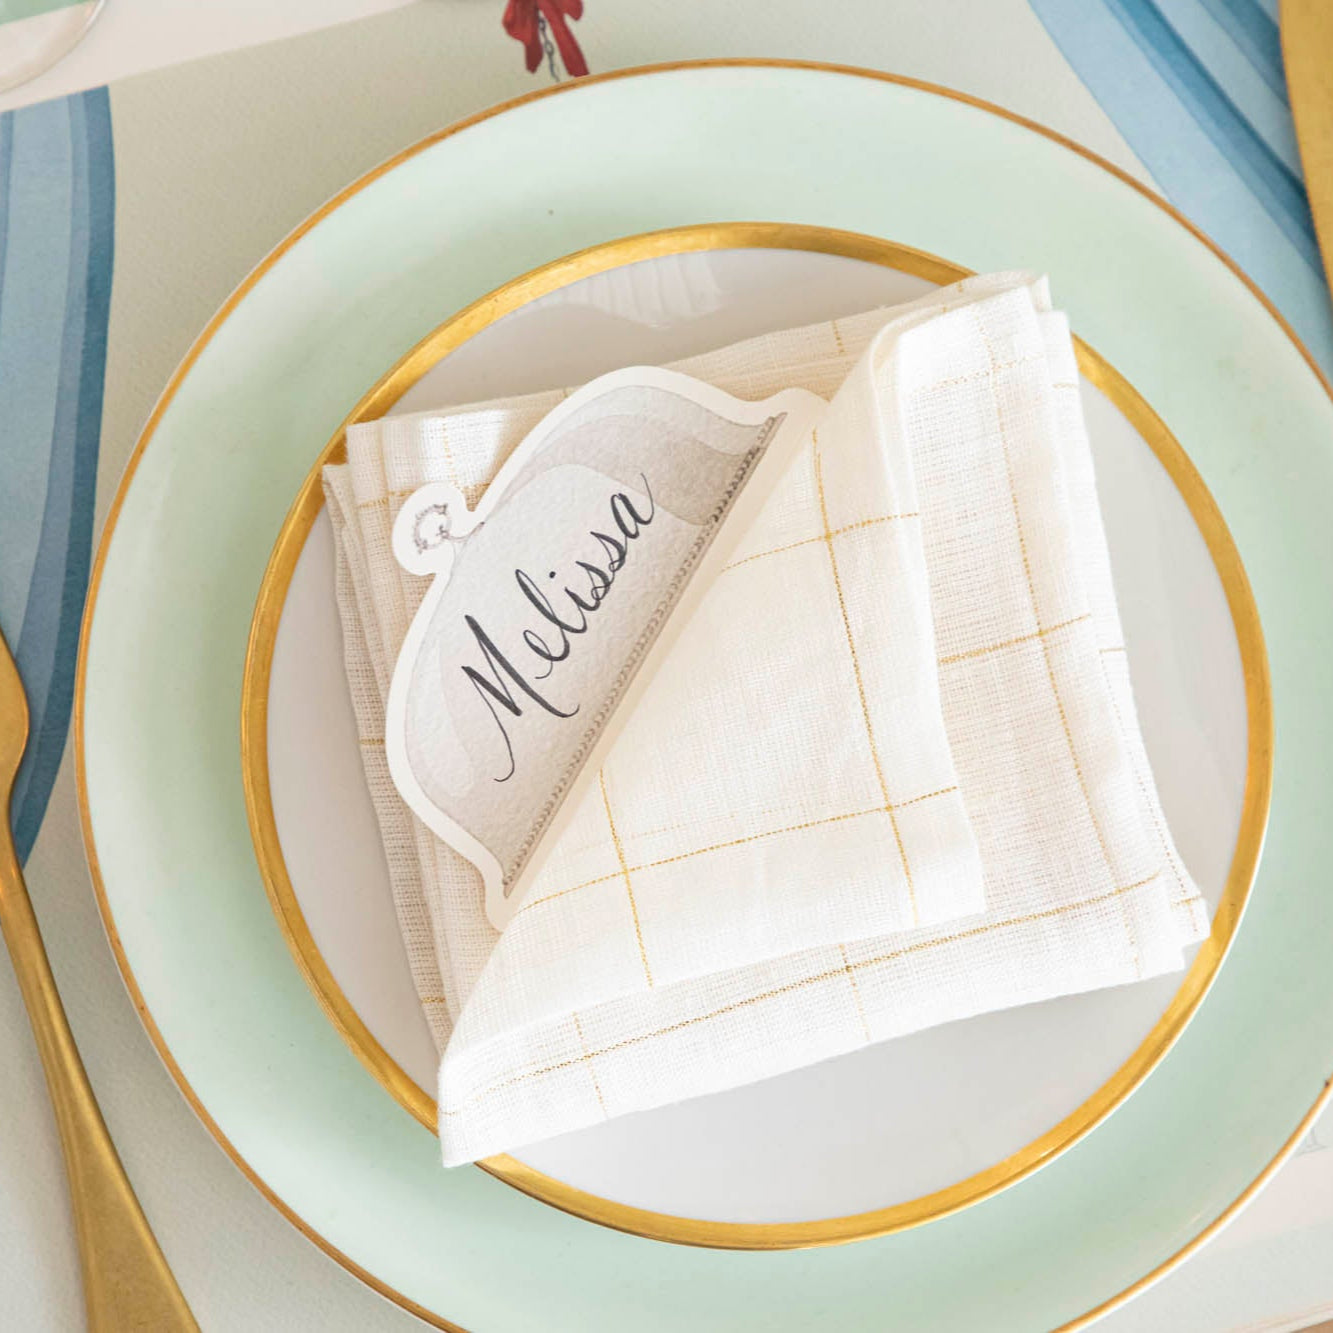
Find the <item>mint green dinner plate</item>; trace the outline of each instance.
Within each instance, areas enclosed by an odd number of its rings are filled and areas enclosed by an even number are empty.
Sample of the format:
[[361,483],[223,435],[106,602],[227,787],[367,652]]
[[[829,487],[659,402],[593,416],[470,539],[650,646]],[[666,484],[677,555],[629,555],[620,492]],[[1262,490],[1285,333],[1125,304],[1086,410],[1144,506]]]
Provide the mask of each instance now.
[[[1042,1329],[1087,1321],[1198,1245],[1293,1147],[1333,1072],[1332,822],[1325,811],[1333,722],[1327,671],[1333,648],[1328,497],[1333,496],[1333,402],[1299,346],[1227,261],[1139,186],[1046,132],[954,94],[861,71],[786,64],[724,62],[630,72],[524,99],[413,147],[335,198],[266,260],[209,325],[156,408],[118,496],[96,564],[80,664],[77,733],[81,803],[96,885],[118,960],[153,1037],[194,1108],[255,1183],[308,1235],[387,1295],[439,1324],[475,1330],[716,1329]],[[254,602],[276,532],[311,463],[368,385],[447,315],[526,270],[611,237],[727,219],[807,223],[888,237],[980,270],[1023,267],[1047,272],[1076,329],[1147,397],[1197,465],[1231,529],[1254,589],[1271,660],[1277,750],[1270,835],[1245,921],[1209,998],[1155,1073],[1102,1127],[1032,1177],[965,1211],[904,1233],[823,1249],[736,1253],[651,1242],[568,1217],[478,1170],[442,1171],[434,1139],[381,1089],[328,1023],[287,952],[255,865],[242,793],[238,733],[243,658]]]

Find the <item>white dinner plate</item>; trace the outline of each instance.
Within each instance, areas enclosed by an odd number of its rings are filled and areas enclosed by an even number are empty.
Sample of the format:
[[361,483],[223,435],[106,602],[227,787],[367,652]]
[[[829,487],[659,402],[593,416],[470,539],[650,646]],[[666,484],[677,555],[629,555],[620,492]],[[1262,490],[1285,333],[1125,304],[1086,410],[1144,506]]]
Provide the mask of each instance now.
[[[488,1160],[488,1168],[546,1201],[647,1236],[754,1248],[856,1238],[933,1218],[1011,1183],[1076,1140],[1131,1091],[1185,1024],[1217,966],[1251,879],[1265,817],[1266,771],[1246,785],[1249,763],[1267,769],[1267,693],[1253,694],[1254,728],[1247,726],[1246,669],[1257,680],[1265,670],[1249,594],[1207,495],[1162,423],[1085,349],[1082,357],[1105,388],[1082,382],[1139,709],[1169,824],[1212,910],[1230,884],[1231,914],[1194,972],[1052,1001],[941,1026],[738,1090],[624,1117]],[[338,1028],[387,1089],[431,1127],[437,1055],[410,977],[343,669],[331,532],[315,466],[279,539],[261,592],[243,694],[243,755],[260,866],[295,954]],[[483,303],[493,320],[458,344],[452,320],[368,390],[363,419],[379,413],[387,392],[401,393],[393,413],[454,406],[510,393],[573,386],[621,365],[666,363],[756,334],[912,299],[937,285],[919,273],[945,267],[888,243],[830,232],[739,224],[624,241],[562,263],[549,280],[529,276]],[[1239,644],[1223,572],[1250,636]]]

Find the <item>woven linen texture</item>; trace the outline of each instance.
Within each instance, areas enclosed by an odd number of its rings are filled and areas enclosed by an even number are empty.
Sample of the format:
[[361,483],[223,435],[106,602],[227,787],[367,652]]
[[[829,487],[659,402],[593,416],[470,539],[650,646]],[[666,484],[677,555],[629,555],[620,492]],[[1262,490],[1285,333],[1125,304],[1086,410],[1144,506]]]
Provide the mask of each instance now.
[[940,1022],[1179,969],[1182,947],[1207,933],[1207,912],[1170,840],[1138,729],[1068,330],[1039,280],[1002,274],[968,280],[901,307],[750,340],[673,366],[743,398],[760,398],[794,384],[830,399],[830,411],[702,603],[502,937],[487,923],[478,873],[409,814],[389,780],[383,749],[384,700],[398,648],[427,584],[399,570],[389,548],[390,523],[405,497],[427,480],[451,481],[475,504],[501,463],[564,391],[371,423],[349,433],[348,465],[326,469],[348,677],[411,970],[441,1053],[440,1126],[445,1162],[459,1163],[616,1115],[742,1084]]

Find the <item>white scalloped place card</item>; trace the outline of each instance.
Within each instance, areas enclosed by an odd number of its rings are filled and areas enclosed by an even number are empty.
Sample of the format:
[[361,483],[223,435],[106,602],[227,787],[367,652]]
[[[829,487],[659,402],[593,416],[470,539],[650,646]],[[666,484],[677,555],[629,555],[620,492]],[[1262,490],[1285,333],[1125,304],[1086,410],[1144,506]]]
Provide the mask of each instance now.
[[410,495],[394,522],[393,550],[404,569],[434,578],[403,643],[392,677],[387,707],[386,750],[392,780],[410,807],[429,828],[477,866],[485,883],[487,916],[498,930],[514,915],[540,863],[539,848],[558,835],[631,709],[663,662],[695,606],[826,409],[825,401],[803,390],[790,389],[760,402],[745,402],[689,376],[638,366],[594,379],[550,412],[516,448],[473,511],[449,484],[430,483]]

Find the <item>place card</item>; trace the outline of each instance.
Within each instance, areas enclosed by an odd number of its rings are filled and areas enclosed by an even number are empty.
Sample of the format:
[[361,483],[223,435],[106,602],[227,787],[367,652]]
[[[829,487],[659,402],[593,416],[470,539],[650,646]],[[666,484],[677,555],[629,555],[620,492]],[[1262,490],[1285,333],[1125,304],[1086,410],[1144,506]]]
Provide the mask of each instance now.
[[633,706],[666,660],[689,615],[827,408],[822,398],[794,388],[759,402],[745,402],[686,375],[638,366],[593,379],[547,415],[516,448],[473,511],[456,488],[442,482],[422,486],[406,500],[393,526],[393,553],[404,569],[433,579],[407,634],[393,673],[387,705],[386,749],[392,781],[428,827],[478,867],[485,885],[487,917],[501,930],[516,911],[539,864],[542,844],[557,837]]

